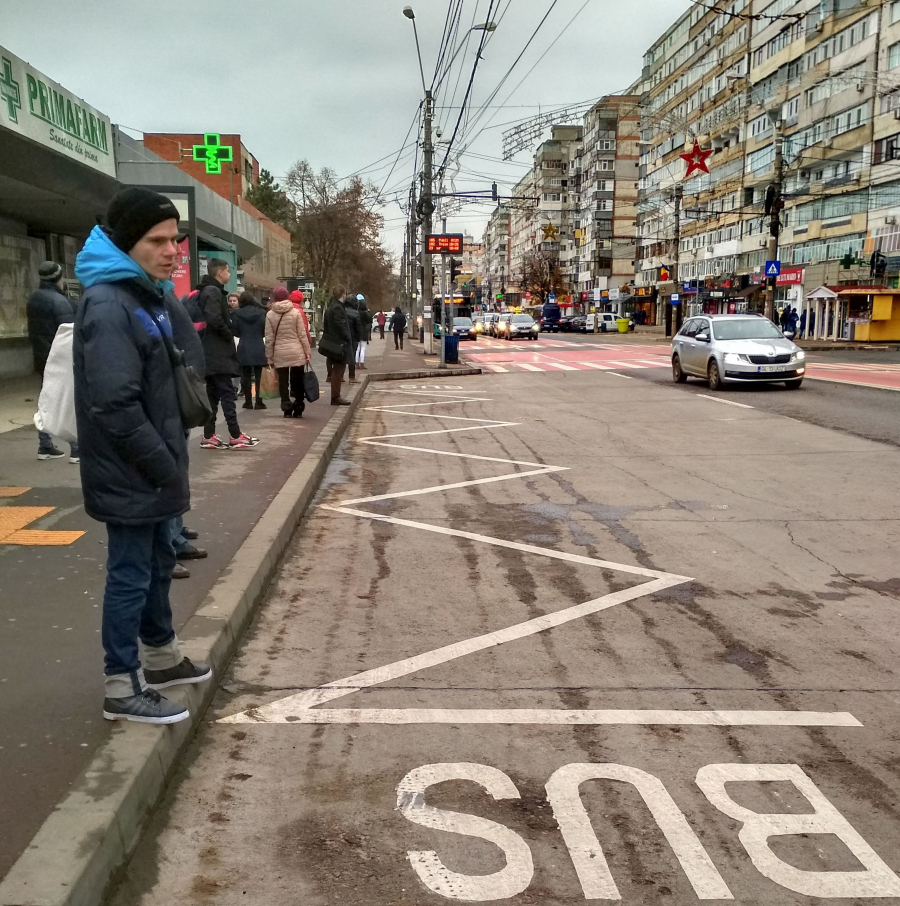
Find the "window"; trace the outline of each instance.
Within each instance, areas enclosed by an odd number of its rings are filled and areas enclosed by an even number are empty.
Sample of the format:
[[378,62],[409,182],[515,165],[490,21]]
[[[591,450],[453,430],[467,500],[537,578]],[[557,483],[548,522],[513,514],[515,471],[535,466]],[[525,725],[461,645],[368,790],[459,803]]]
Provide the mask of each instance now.
[[900,133],[875,142],[872,163],[878,164],[900,158]]
[[614,181],[609,179],[602,179],[598,181],[597,186],[598,191],[614,191]]
[[864,123],[868,118],[868,104],[866,103],[833,116],[830,121],[830,125],[829,136],[836,136],[856,128]]
[[786,102],[783,106],[782,116],[784,120],[789,120],[798,116],[800,104],[800,96],[798,95]]
[[900,41],[891,45],[888,49],[888,68],[892,69],[900,66]]
[[601,199],[598,204],[598,210],[603,211],[613,211],[613,203],[612,199]]
[[560,193],[543,193],[543,201],[551,202],[554,201],[559,202],[561,197]]
[[893,24],[900,20],[900,0],[894,0],[890,8],[890,20],[891,24]]
[[599,140],[597,143],[598,150],[606,150],[604,151],[614,150],[615,146],[615,142],[612,140]]
[[598,170],[603,171],[610,171],[614,169],[614,161],[610,160],[602,160],[598,162]]
[[750,128],[751,136],[757,137],[767,132],[771,129],[771,123],[768,114],[764,114],[751,121]]

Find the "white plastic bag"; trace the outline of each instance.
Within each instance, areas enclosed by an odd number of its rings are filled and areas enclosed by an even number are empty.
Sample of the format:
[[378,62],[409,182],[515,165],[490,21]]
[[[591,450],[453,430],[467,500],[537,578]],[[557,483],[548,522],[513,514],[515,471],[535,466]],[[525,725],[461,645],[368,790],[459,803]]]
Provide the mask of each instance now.
[[74,324],[66,323],[59,327],[53,341],[45,368],[37,413],[33,419],[37,428],[70,443],[77,441],[77,434],[74,394],[73,345]]

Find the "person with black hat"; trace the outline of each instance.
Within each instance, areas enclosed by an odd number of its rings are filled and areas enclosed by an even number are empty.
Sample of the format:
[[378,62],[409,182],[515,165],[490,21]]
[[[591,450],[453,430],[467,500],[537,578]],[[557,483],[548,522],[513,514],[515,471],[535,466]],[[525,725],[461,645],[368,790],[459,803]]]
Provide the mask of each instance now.
[[[40,280],[39,288],[30,295],[27,305],[28,334],[32,348],[35,371],[43,377],[51,346],[58,329],[62,324],[74,322],[75,308],[64,291],[65,284],[62,266],[56,262],[47,260],[41,264],[38,272]],[[51,434],[39,430],[38,460],[61,459],[65,454],[54,446]],[[73,442],[70,446],[70,462],[76,465],[79,461],[79,453],[77,444]]]
[[[173,724],[190,716],[187,709],[162,697],[156,689],[205,681],[213,675],[209,667],[182,656],[174,629],[169,594],[175,554],[171,541],[171,522],[189,510],[188,451],[169,348],[175,346],[173,324],[181,316],[170,278],[179,260],[179,212],[169,199],[145,188],[133,187],[119,192],[110,203],[107,218],[109,229],[95,227],[76,261],[75,274],[86,290],[76,315],[73,348],[76,417],[81,445],[81,475],[86,513],[107,525],[108,540],[107,577],[103,603],[102,641],[105,652],[104,719]],[[144,648],[143,667],[139,654],[139,639]]]

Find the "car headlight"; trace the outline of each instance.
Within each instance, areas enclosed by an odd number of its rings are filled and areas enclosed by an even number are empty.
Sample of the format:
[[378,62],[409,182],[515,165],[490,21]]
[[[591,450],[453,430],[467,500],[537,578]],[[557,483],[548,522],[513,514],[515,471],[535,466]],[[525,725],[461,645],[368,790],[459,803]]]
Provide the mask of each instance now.
[[540,328],[539,329],[539,325],[536,324],[532,326],[531,330],[535,332],[538,332]]
[[750,362],[748,355],[733,353],[726,353],[724,357],[725,364],[746,364]]
[[805,352],[802,350],[796,350],[792,355],[791,361],[801,361],[805,360]]

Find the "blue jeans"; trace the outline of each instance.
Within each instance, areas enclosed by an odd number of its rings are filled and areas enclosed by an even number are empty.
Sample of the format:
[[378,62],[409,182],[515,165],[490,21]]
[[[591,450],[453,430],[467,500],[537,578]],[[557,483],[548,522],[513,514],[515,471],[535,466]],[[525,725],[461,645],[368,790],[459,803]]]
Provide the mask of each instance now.
[[[48,433],[43,431],[39,431],[39,452],[48,451],[54,447],[52,436]],[[70,455],[76,458],[79,454],[77,443],[70,443]]]
[[140,667],[138,638],[150,647],[159,648],[169,644],[175,638],[169,594],[172,571],[176,561],[171,539],[171,519],[148,525],[131,525],[107,524],[108,538],[107,577],[103,603],[102,640],[105,652],[105,675],[130,674],[138,692],[137,672]]
[[184,523],[182,515],[169,521],[171,542],[176,554],[190,543],[183,535]]

